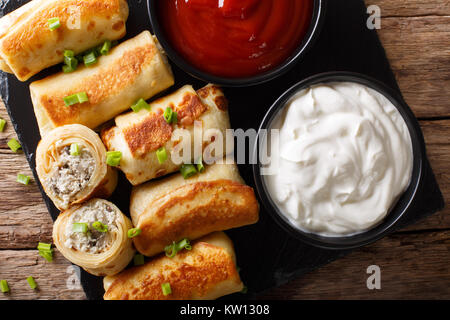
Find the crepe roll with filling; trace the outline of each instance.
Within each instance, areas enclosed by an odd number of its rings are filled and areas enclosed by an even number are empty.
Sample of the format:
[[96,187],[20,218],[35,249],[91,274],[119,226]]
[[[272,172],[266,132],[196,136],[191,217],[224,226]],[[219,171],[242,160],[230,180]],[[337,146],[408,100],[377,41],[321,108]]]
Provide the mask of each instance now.
[[99,137],[94,131],[82,125],[74,124],[56,128],[39,143],[36,152],[36,168],[39,178],[44,190],[58,209],[63,210],[94,197],[109,197],[113,192],[117,184],[117,170],[107,165],[106,160],[106,150]]
[[194,240],[212,232],[226,230],[256,223],[259,215],[259,206],[252,188],[246,185],[241,177],[235,164],[217,164],[206,167],[204,172],[186,180],[180,173],[161,180],[149,182],[140,186],[133,188],[131,196],[130,209],[133,224],[143,232],[133,240],[137,250],[147,256],[153,256],[163,251],[166,246],[186,238]]
[[[232,241],[222,232],[218,232],[209,235],[193,243],[191,250],[180,251],[175,257],[171,258],[161,255],[141,266],[126,270],[115,276],[104,277],[105,300],[212,300],[223,296],[242,291],[244,287],[236,267],[236,259]],[[163,292],[162,285],[171,289]]]
[[[116,40],[125,36],[126,32],[125,24],[129,13],[128,5],[126,0],[33,0],[0,19],[0,69],[6,72],[14,73],[20,81],[25,81],[42,70],[46,68],[62,62],[64,58],[64,50],[71,50],[77,54],[96,46],[107,40]],[[60,26],[55,29],[50,28],[49,19],[58,19]]]
[[101,199],[93,199],[81,205],[75,206],[60,214],[54,224],[53,231],[53,240],[57,248],[65,258],[94,275],[99,276],[115,275],[124,269],[134,256],[135,250],[130,239],[127,234],[132,227],[131,221],[111,202]]
[[[93,129],[128,109],[140,99],[147,99],[172,85],[174,81],[170,67],[164,55],[156,41],[149,31],[144,31],[139,35],[120,44],[112,49],[108,55],[99,57],[97,64],[91,67],[79,66],[76,71],[69,73],[60,73],[32,83],[30,87],[31,96],[41,135],[44,136],[52,129],[63,125],[76,123],[81,124]],[[82,103],[70,102],[66,106],[67,98],[78,94],[83,95]]]
[[[211,143],[218,131],[224,138],[230,126],[227,101],[222,91],[214,85],[209,85],[196,92],[190,85],[186,85],[172,94],[152,102],[150,111],[144,108],[138,112],[132,112],[116,117],[114,126],[102,132],[102,140],[109,151],[122,151],[122,157],[119,168],[124,172],[127,178],[134,186],[149,180],[166,175],[178,170],[182,162],[178,160],[174,161],[171,155],[176,145],[181,146],[180,141],[188,145],[191,155],[188,162],[196,162],[194,148],[194,132],[201,132],[199,137],[201,152]],[[226,151],[226,143],[222,143],[222,147],[215,148],[211,153],[211,157],[221,157]],[[163,117],[167,108],[176,113],[176,121],[169,122]],[[167,156],[167,160],[159,161],[158,154],[159,149],[164,151]],[[175,133],[182,129],[189,139],[183,142],[184,136]],[[195,123],[200,127],[194,130]]]

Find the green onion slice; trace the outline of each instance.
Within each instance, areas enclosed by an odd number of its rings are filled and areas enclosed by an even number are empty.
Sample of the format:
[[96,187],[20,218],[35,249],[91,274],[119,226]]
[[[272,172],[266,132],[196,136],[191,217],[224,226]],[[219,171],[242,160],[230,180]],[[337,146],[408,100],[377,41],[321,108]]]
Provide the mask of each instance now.
[[4,119],[0,118],[0,132],[3,132],[4,130],[5,124],[6,126],[6,121]]
[[88,67],[93,65],[97,63],[97,58],[94,52],[93,51],[83,56],[84,65]]
[[158,160],[159,164],[163,164],[168,158],[167,152],[165,148],[166,147],[160,147],[156,152],[156,153]]
[[203,173],[205,170],[205,166],[204,168],[203,162],[201,162],[197,164],[197,168],[198,172]]
[[99,221],[97,221],[93,223],[92,226],[94,229],[100,232],[105,233],[108,231],[108,226]]
[[21,145],[16,139],[12,138],[13,139],[9,140],[7,144],[10,149],[14,152],[16,152],[23,147]]
[[108,151],[107,153],[107,157],[106,161],[109,166],[119,166],[122,156],[122,152],[120,151]]
[[139,236],[141,234],[142,230],[138,228],[131,228],[133,229],[129,229],[127,233],[128,238],[133,238]]
[[112,44],[110,40],[106,40],[102,46],[101,45],[100,51],[101,55],[108,55],[111,48]]
[[37,249],[40,250],[52,250],[51,246],[53,245],[50,243],[51,244],[39,242],[38,245]]
[[164,283],[162,284],[161,285],[162,291],[164,296],[170,295],[172,292],[170,283]]
[[185,238],[178,242],[174,242],[170,245],[166,246],[164,250],[167,257],[171,258],[175,257],[178,252],[184,249],[188,250],[192,250],[192,246],[190,244],[190,240],[186,238]]
[[56,17],[48,19],[49,29],[53,31],[54,30],[59,29],[57,28],[61,27],[60,21],[59,18]]
[[78,99],[78,102],[81,103],[88,102],[89,100],[88,96],[86,92],[80,92],[76,94]]
[[248,292],[248,287],[246,286],[245,285],[241,291],[242,294],[247,294]]
[[72,230],[73,232],[80,233],[87,233],[88,229],[88,224],[86,223],[73,223]]
[[131,106],[131,108],[134,112],[138,112],[143,109],[145,109],[149,110],[150,109],[150,105],[143,99],[141,97],[136,103]]
[[17,178],[17,182],[21,183],[25,185],[28,185],[30,181],[30,177],[26,175],[22,174],[18,174]]
[[10,292],[10,290],[7,280],[0,280],[0,288],[2,293],[6,293]]
[[33,277],[31,276],[30,276],[26,279],[31,289],[35,290],[37,287],[37,285]]
[[41,250],[39,251],[39,255],[46,259],[48,262],[52,262],[53,260],[53,249],[51,250]]
[[80,155],[80,151],[79,146],[77,143],[72,143],[70,147],[70,155],[74,156],[78,156]]
[[133,261],[135,266],[139,266],[144,264],[145,263],[145,259],[143,255],[141,254],[136,254],[134,257]]
[[180,171],[184,179],[188,179],[196,174],[197,174],[197,170],[195,166],[191,164],[183,164],[180,169]]

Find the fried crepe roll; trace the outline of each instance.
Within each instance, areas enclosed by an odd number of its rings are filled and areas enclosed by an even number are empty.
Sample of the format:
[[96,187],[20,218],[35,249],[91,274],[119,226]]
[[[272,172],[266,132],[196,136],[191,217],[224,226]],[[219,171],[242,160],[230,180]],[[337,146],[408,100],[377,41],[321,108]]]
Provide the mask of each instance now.
[[[187,85],[170,95],[152,102],[150,110],[143,109],[138,112],[132,112],[116,117],[114,126],[102,132],[102,140],[109,151],[122,151],[122,158],[119,168],[124,172],[127,178],[134,186],[152,179],[163,176],[178,170],[181,165],[173,162],[170,155],[175,146],[179,143],[179,139],[172,139],[175,129],[184,128],[190,137],[191,147],[191,157],[190,161],[194,161],[194,122],[197,121],[202,125],[203,139],[207,139],[208,129],[218,130],[225,137],[226,131],[230,126],[227,103],[222,91],[217,87],[210,85],[200,89],[197,94],[191,86]],[[168,107],[177,113],[178,122],[169,124],[163,117],[163,113]],[[158,159],[157,150],[162,147],[166,149],[168,159],[161,164]],[[224,148],[214,156],[221,157],[225,152]],[[202,143],[203,148],[207,147],[211,140]]]
[[[34,0],[0,19],[0,69],[6,72],[14,73],[20,81],[25,81],[45,68],[63,62],[63,50],[72,50],[77,54],[100,44],[106,40],[116,40],[123,37],[126,33],[125,23],[128,17],[129,11],[127,0]],[[51,18],[58,18],[61,26],[54,30],[50,30],[48,20]]]
[[[147,99],[172,85],[174,81],[170,66],[151,33],[145,30],[139,35],[114,47],[108,55],[99,57],[98,63],[91,67],[80,66],[77,70],[71,73],[60,73],[32,83],[30,87],[31,97],[42,137],[52,129],[63,125],[76,123],[84,125],[92,129],[113,118],[120,113],[128,109],[139,99]],[[89,101],[82,103],[77,103],[70,106],[65,105],[64,98],[82,92],[86,93]]]
[[111,202],[101,199],[92,199],[82,205],[75,206],[60,214],[54,224],[53,231],[53,240],[56,246],[65,258],[94,275],[99,276],[115,275],[121,271],[126,267],[133,257],[135,252],[131,240],[127,235],[128,230],[132,228],[131,221]]
[[[212,300],[223,296],[242,291],[243,285],[236,267],[236,260],[232,241],[222,232],[218,232],[209,235],[195,242],[190,251],[184,250],[179,252],[175,257],[171,258],[162,255],[141,266],[126,270],[115,276],[104,277],[105,300]],[[160,285],[169,283],[172,292],[168,295],[164,295]]]
[[71,205],[80,203],[94,197],[109,197],[113,192],[117,184],[117,171],[106,164],[106,150],[99,137],[94,131],[82,125],[75,124],[60,127],[53,130],[38,145],[36,153],[36,168],[41,183],[46,193],[52,200],[57,208],[61,210],[69,208]]
[[193,240],[215,231],[220,231],[252,224],[258,222],[259,207],[252,188],[245,185],[235,164],[216,164],[211,166],[207,166],[204,172],[186,180],[179,173],[165,179],[151,182],[134,188],[131,195],[130,210],[133,224],[143,232],[133,240],[137,250],[147,256],[153,256],[163,251],[165,247],[173,242],[186,238]]

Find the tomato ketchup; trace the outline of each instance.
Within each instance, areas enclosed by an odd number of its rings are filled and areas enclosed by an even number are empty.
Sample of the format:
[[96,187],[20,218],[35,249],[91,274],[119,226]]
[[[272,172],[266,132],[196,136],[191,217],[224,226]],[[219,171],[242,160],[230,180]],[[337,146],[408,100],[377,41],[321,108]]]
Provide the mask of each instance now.
[[299,45],[307,32],[311,22],[313,7],[313,0],[164,0],[158,2],[158,14],[165,33],[173,47],[189,62],[201,70],[219,76],[233,78],[251,77],[267,71],[274,68],[287,60]]

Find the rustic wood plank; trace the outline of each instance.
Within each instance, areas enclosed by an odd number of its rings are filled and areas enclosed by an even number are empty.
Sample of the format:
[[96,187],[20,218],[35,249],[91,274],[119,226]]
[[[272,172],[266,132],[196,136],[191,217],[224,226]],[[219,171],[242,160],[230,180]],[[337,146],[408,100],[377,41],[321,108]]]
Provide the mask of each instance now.
[[[76,274],[71,264],[56,250],[54,254],[54,261],[50,263],[41,257],[36,250],[0,250],[0,278],[7,280],[11,291],[8,295],[0,293],[0,300],[19,299],[85,299],[85,295],[79,283],[76,279]],[[32,275],[39,287],[39,290],[32,290],[25,279]]]
[[[313,272],[278,288],[269,291],[263,295],[261,299],[362,299],[450,299],[450,267],[449,263],[450,243],[450,231],[429,233],[394,235],[390,236],[372,245],[356,251],[344,258],[336,261]],[[369,265],[378,265],[381,270],[381,290],[367,290],[366,281],[369,276],[366,271]]]
[[366,0],[366,5],[378,5],[382,12],[382,17],[410,17],[432,15],[450,15],[450,1],[448,0],[441,1],[419,0]]
[[445,89],[450,87],[450,27],[450,16],[443,17],[399,18],[383,18],[381,28],[378,32],[380,38],[384,46],[392,68],[406,101],[413,110],[416,116],[421,118],[450,116],[450,91]]

